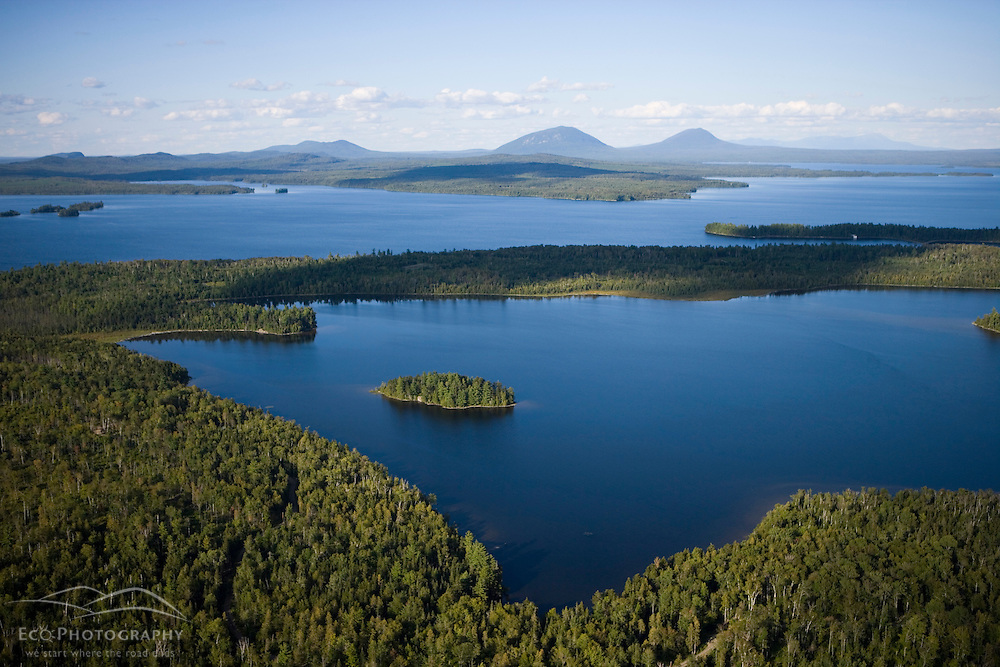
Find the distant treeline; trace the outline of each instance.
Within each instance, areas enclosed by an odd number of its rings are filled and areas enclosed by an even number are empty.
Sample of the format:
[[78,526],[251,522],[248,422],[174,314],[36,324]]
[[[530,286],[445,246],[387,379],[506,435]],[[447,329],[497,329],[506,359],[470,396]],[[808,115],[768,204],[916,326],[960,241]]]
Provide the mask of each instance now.
[[891,240],[920,243],[1000,243],[1000,228],[973,229],[926,227],[894,224],[848,223],[825,225],[810,225],[782,223],[766,225],[738,225],[731,223],[712,222],[706,225],[705,232],[709,234],[745,238],[807,239],[852,240]]
[[[1000,288],[1000,248],[986,245],[951,245],[929,246],[824,244],[711,247],[539,246],[483,251],[379,253],[322,259],[302,258],[258,258],[242,260],[163,260],[94,264],[41,265],[0,273],[0,328],[56,333],[79,331],[206,328],[205,320],[230,319],[219,308],[223,302],[273,297],[294,301],[332,296],[553,296],[600,293],[659,298],[710,298],[835,287],[898,286]],[[312,309],[267,309],[259,304],[254,312],[272,321],[262,326],[256,315],[245,325],[221,328],[260,328],[285,333],[315,328]]]
[[10,176],[0,178],[0,195],[100,195],[123,194],[223,194],[252,193],[254,188],[221,184],[217,185],[198,185],[182,183],[140,183],[123,180],[98,180],[68,177],[40,177]]
[[[282,175],[281,182],[413,192],[538,197],[557,199],[613,201],[632,201],[658,199],[687,198],[699,188],[747,188],[746,183],[681,174],[670,174],[650,165],[644,167],[595,163],[565,158],[563,162],[517,161],[430,165],[407,168],[373,167],[351,171],[347,176],[344,171],[310,172]],[[597,168],[589,164],[600,164],[610,168]]]
[[383,383],[372,392],[397,400],[418,402],[447,408],[504,407],[512,406],[515,402],[514,391],[498,382],[487,381],[481,377],[470,377],[454,373],[427,372],[420,375],[394,378]]
[[410,252],[400,254],[382,253],[315,260],[252,260],[260,264],[233,266],[222,292],[230,299],[266,295],[437,295],[555,296],[572,294],[609,293],[658,298],[711,298],[779,291],[875,285],[1000,288],[1000,247],[954,245],[931,247],[827,244],[823,245],[771,245],[756,247],[533,246],[484,251],[470,250],[436,253]]

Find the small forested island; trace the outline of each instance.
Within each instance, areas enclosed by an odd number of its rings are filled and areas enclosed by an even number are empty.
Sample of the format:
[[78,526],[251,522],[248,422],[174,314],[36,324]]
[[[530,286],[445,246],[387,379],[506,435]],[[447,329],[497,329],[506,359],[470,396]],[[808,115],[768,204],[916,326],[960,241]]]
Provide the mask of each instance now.
[[15,217],[20,215],[20,212],[12,209],[7,211],[0,211],[0,217]]
[[56,213],[61,217],[78,217],[81,211],[90,211],[104,207],[103,201],[96,202],[84,201],[65,207],[58,205],[47,204],[31,209],[31,214],[44,213]]
[[993,332],[1000,333],[1000,314],[995,307],[991,313],[985,314],[974,321],[974,324],[979,327]]
[[398,377],[383,383],[371,392],[396,400],[415,402],[452,409],[493,408],[512,407],[515,403],[514,390],[497,382],[491,382],[479,377],[472,378],[452,372],[448,373],[427,372],[417,376]]
[[769,239],[863,240],[888,240],[918,243],[979,243],[1000,244],[1000,228],[988,228],[972,229],[929,227],[893,224],[851,223],[824,225],[811,225],[780,223],[767,225],[738,225],[731,223],[712,222],[706,225],[705,232],[712,235],[746,238]]

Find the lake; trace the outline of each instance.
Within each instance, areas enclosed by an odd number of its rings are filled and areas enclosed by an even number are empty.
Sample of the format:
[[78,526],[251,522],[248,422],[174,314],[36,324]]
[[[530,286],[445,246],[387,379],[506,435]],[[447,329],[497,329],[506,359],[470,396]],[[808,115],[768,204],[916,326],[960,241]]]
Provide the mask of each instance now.
[[0,269],[63,261],[116,261],[132,259],[226,258],[347,255],[389,249],[394,252],[492,248],[541,244],[704,245],[752,245],[765,242],[707,236],[703,229],[708,222],[731,222],[739,224],[868,222],[948,227],[994,227],[1000,225],[1000,177],[928,176],[802,179],[792,178],[739,179],[750,183],[750,188],[700,190],[691,199],[617,203],[405,193],[288,185],[289,194],[276,195],[271,188],[246,195],[189,196],[143,195],[101,195],[105,208],[64,219],[51,214],[28,214],[31,209],[47,203],[69,206],[84,196],[0,196],[0,210],[20,210],[22,216],[0,219]]
[[[472,530],[497,556],[513,599],[528,597],[544,608],[588,601],[595,590],[620,586],[658,556],[743,538],[768,509],[801,488],[835,491],[865,487],[1000,488],[1000,338],[973,327],[970,320],[1000,303],[998,293],[978,291],[889,290],[824,292],[715,302],[672,302],[611,297],[591,298],[316,303],[319,331],[314,341],[132,341],[126,347],[185,365],[197,386],[287,417],[357,449],[438,498],[438,505],[463,531]],[[516,389],[518,405],[511,410],[482,414],[401,405],[368,392],[386,379],[430,370],[450,371],[497,380]]]
[[[188,366],[196,385],[290,418],[357,449],[432,494],[461,531],[471,530],[497,555],[513,600],[528,597],[544,608],[588,600],[595,589],[617,588],[659,555],[743,538],[768,509],[801,488],[836,491],[851,487],[1000,488],[1000,339],[971,326],[971,320],[1000,304],[1000,293],[980,291],[888,290],[829,292],[712,302],[677,302],[598,298],[316,303],[320,331],[312,342],[255,339],[135,341],[126,346]],[[382,249],[397,251],[576,243],[684,245],[759,243],[705,236],[704,224],[715,221],[751,224],[868,222],[957,227],[992,227],[1000,224],[1000,178],[920,176],[811,179],[748,179],[749,189],[702,190],[690,200],[613,203],[416,194],[290,186],[287,196],[267,192],[230,196],[103,196],[106,207],[71,220],[35,214],[0,220],[0,266],[7,268],[42,262],[344,254]],[[519,405],[498,414],[469,414],[400,406],[368,392],[385,379],[428,370],[453,371],[499,381],[516,389]],[[75,203],[78,197],[0,197],[0,210]]]

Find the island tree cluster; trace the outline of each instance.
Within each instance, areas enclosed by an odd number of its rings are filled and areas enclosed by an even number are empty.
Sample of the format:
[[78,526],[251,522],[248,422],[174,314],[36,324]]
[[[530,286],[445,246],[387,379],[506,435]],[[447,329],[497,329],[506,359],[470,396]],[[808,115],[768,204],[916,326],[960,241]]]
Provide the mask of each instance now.
[[480,377],[470,377],[451,372],[447,373],[427,372],[420,375],[398,377],[385,382],[372,391],[392,399],[417,402],[449,408],[493,408],[514,406],[515,401],[514,390],[497,382],[488,381]]
[[995,307],[991,312],[978,317],[973,323],[981,328],[1000,333],[1000,311],[999,313]]
[[105,207],[102,201],[96,202],[84,201],[65,207],[58,205],[47,204],[31,209],[31,214],[46,213],[55,213],[60,217],[78,217],[81,211],[91,211]]

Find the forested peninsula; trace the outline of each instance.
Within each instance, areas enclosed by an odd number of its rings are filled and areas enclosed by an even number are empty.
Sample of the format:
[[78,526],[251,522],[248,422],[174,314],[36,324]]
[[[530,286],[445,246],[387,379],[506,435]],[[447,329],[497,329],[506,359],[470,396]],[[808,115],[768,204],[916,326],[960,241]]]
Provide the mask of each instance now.
[[705,230],[707,234],[742,238],[775,239],[856,240],[883,240],[922,243],[979,243],[1000,244],[1000,228],[976,228],[972,229],[928,227],[895,224],[851,223],[824,225],[810,225],[782,223],[767,225],[742,225],[714,222],[706,225]]
[[479,377],[470,377],[454,373],[427,372],[416,376],[405,376],[386,381],[371,391],[392,399],[442,407],[451,409],[498,408],[512,407],[515,403],[514,391],[498,382],[491,382]]
[[191,194],[195,195],[251,193],[255,190],[250,187],[222,184],[199,185],[184,183],[154,183],[132,182],[124,180],[100,180],[66,177],[2,177],[0,181],[0,195],[101,195],[124,194]]
[[[769,513],[745,541],[661,557],[617,591],[596,592],[589,604],[545,612],[529,602],[506,602],[500,565],[471,534],[462,534],[433,508],[435,500],[356,452],[279,417],[189,387],[186,370],[92,338],[191,327],[199,317],[215,318],[220,328],[242,328],[241,317],[287,317],[292,331],[316,327],[313,310],[277,304],[320,294],[327,298],[614,293],[676,299],[837,286],[910,285],[1000,288],[1000,249],[988,246],[819,246],[739,248],[542,247],[444,253],[377,253],[352,257],[161,261],[36,266],[0,273],[0,604],[1,662],[24,663],[33,652],[80,649],[69,637],[44,643],[29,632],[62,627],[79,630],[149,627],[150,613],[134,609],[89,619],[68,618],[63,608],[30,602],[81,585],[103,593],[142,586],[174,605],[183,618],[155,622],[179,634],[156,646],[170,652],[169,664],[575,665],[920,664],[1000,664],[1000,496],[990,491],[801,492]],[[105,651],[147,647],[117,633],[98,645]],[[65,601],[81,606],[94,599],[77,589]],[[108,658],[90,655],[81,664],[107,664]]]
[[987,330],[1000,333],[1000,314],[995,307],[992,312],[981,316],[974,321],[975,325]]
[[262,329],[275,333],[298,333],[316,328],[311,307],[269,308],[255,300],[296,301],[364,296],[386,298],[461,296],[564,296],[578,294],[613,294],[652,298],[709,299],[797,290],[903,286],[1000,289],[1000,248],[987,245],[943,245],[925,246],[824,244],[710,247],[538,246],[478,251],[379,253],[321,258],[259,258],[240,260],[145,260],[91,264],[41,265],[0,273],[0,328],[51,334],[112,332],[122,338],[157,331],[180,329]]

